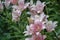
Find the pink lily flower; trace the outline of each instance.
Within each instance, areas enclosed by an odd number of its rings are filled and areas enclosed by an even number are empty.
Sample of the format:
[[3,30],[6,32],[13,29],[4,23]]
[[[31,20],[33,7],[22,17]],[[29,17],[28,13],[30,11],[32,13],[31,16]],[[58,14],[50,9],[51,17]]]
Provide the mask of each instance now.
[[32,14],[32,15],[36,15],[38,13],[42,13],[45,6],[45,2],[41,3],[41,1],[37,0],[36,5],[34,4],[29,7],[30,11]]
[[5,4],[6,8],[8,8],[10,4],[10,3],[15,4],[19,3],[18,2],[18,0],[5,0]]
[[[12,21],[18,21],[21,14],[21,11],[20,10],[15,8],[14,10],[13,8],[12,15]],[[16,7],[17,7],[17,6],[16,5]]]
[[49,32],[54,31],[56,26],[57,26],[57,22],[55,21],[56,22],[48,21],[46,24],[46,30]]
[[11,0],[12,5],[13,4],[17,4],[18,2],[18,0]]
[[[22,11],[28,7],[29,3],[26,3],[25,5],[24,0],[18,0],[18,5],[14,5],[12,7],[14,11],[12,12],[12,19],[17,21],[19,18],[20,15],[21,15]],[[15,0],[14,0],[15,1]],[[17,1],[17,0],[16,1]]]
[[35,31],[43,31],[41,30],[45,29],[45,25],[43,21],[42,23],[40,20],[36,20],[35,19],[34,24]]
[[41,33],[37,32],[36,34],[32,36],[33,40],[43,40],[47,37],[45,35],[41,35]]
[[29,5],[29,3],[25,3],[24,1],[26,0],[19,0],[18,3],[18,5],[21,11],[22,11],[28,7]]
[[45,6],[45,2],[41,3],[42,2],[38,0],[36,4],[36,9],[37,13],[39,13],[43,12],[43,10]]
[[[20,18],[17,16],[20,16],[23,10],[28,7],[29,3],[24,4],[24,0],[19,0],[18,5],[13,5],[12,8],[16,11],[13,11],[12,16],[15,16],[13,18],[15,19]],[[18,11],[17,12],[17,10],[18,10]],[[16,14],[17,15],[15,15],[15,14]]]
[[8,8],[11,2],[11,0],[5,0],[5,7]]
[[36,34],[32,35],[32,37],[24,39],[27,40],[43,40],[47,37],[45,35],[41,35],[41,33],[37,32]]
[[29,26],[28,24],[26,27],[27,30],[22,33],[25,33],[25,36],[30,35],[32,35],[33,31],[31,31],[31,27],[29,27],[34,25],[32,24]]
[[1,1],[0,2],[0,11],[4,10],[3,9],[3,5]]
[[26,27],[27,31],[24,31],[25,35],[31,35],[36,33],[37,32],[41,32],[45,27],[45,26],[42,22],[38,21],[37,20],[34,24],[30,24],[30,25]]
[[39,20],[41,22],[46,22],[48,17],[50,16],[44,14],[44,13],[43,11],[40,15],[36,15],[32,16],[32,14],[30,18],[28,17],[29,24],[30,23],[34,23],[35,20]]

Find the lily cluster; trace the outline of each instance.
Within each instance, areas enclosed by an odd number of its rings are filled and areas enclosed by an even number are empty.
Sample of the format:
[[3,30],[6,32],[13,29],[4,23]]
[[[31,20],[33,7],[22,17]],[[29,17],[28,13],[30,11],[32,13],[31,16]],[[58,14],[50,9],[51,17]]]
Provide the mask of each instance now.
[[23,10],[24,10],[29,6],[29,2],[27,3],[25,3],[25,0],[6,0],[3,2],[4,1],[1,2],[0,0],[0,10],[3,10],[3,3],[7,9],[9,8],[12,3],[12,7],[11,5],[12,9],[12,21],[18,21],[21,14]]
[[[21,14],[23,10],[25,10],[29,5],[29,3],[24,3],[25,0],[19,0],[17,4],[19,5],[13,5],[12,8],[13,8],[12,15],[12,20],[14,21],[18,21]],[[16,2],[17,2],[17,1],[16,0]],[[14,4],[14,3],[13,2],[13,4]]]
[[1,2],[0,0],[0,11],[3,10],[3,3],[4,3],[6,8],[9,8],[9,5],[12,4],[13,4],[12,7],[13,11],[12,9],[12,21],[18,21],[20,16],[21,16],[22,11],[26,9],[27,7],[29,10],[29,12],[28,13],[32,16],[28,17],[29,25],[26,26],[26,29],[28,30],[24,31],[25,35],[26,36],[30,35],[32,36],[25,39],[26,40],[44,40],[46,37],[46,35],[42,35],[41,32],[42,30],[46,29],[48,33],[49,32],[53,32],[51,31],[55,30],[55,28],[57,25],[56,26],[57,22],[55,21],[56,22],[50,21],[47,19],[49,16],[44,14],[44,10],[43,12],[45,5],[46,7],[45,2],[40,2],[42,1],[37,0],[36,4],[33,3],[33,0],[29,0],[31,1],[27,3],[25,3],[25,0],[5,0],[5,2]]
[[48,33],[49,32],[52,32],[55,28],[57,25],[56,26],[57,22],[58,21],[52,22],[54,21],[50,21],[46,18],[50,17],[47,15],[45,15],[43,11],[45,6],[45,2],[42,3],[41,1],[37,0],[36,5],[35,3],[34,5],[32,0],[31,1],[32,4],[30,4],[29,9],[29,11],[30,9],[29,14],[32,16],[28,17],[29,25],[26,26],[26,29],[28,30],[24,31],[25,35],[26,36],[30,35],[32,36],[25,39],[26,40],[44,40],[46,37],[46,35],[42,35],[41,32],[42,30],[46,29]]

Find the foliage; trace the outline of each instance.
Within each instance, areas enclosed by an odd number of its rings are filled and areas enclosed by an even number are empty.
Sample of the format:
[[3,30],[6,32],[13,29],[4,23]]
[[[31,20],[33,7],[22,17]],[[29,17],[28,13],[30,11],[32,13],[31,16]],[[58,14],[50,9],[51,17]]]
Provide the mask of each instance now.
[[[27,16],[29,15],[25,13],[27,12],[25,11],[29,11],[28,10],[24,10],[20,18],[20,21],[16,23],[14,21],[13,23],[11,19],[12,19],[11,15],[12,17],[11,12],[12,12],[10,7],[9,9],[4,8],[3,12],[0,12],[0,40],[24,40],[25,38],[24,34],[23,33],[25,29],[26,31],[26,26],[28,23]],[[57,21],[58,21],[58,25],[55,30],[55,31],[48,33],[47,32],[43,30],[43,32],[42,33],[47,35],[47,36],[46,40],[60,40],[58,37],[59,35],[60,37],[60,3],[59,5],[60,1],[54,0],[41,0],[42,2],[46,2],[46,6],[44,10],[46,14],[50,16],[48,19],[50,20]],[[33,1],[36,2],[36,0]],[[30,0],[25,0],[28,1]]]

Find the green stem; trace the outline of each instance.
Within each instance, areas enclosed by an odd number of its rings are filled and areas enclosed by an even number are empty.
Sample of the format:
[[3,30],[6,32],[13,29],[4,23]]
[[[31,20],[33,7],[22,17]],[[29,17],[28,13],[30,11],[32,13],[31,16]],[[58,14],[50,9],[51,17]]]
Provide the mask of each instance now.
[[57,40],[59,40],[58,35],[57,36],[56,31],[53,31],[55,35]]

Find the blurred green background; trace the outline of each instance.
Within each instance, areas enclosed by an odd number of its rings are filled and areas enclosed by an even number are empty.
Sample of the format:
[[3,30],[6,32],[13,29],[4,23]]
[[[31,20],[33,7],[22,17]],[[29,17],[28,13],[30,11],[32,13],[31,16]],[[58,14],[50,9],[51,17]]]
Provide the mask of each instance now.
[[[12,13],[12,8],[6,9],[5,6],[3,12],[0,12],[0,40],[25,40],[26,37],[25,37],[23,33],[24,31],[25,29],[26,31],[26,26],[28,23],[27,17],[29,17],[29,15],[27,13],[28,10],[24,10],[20,18],[20,21],[16,22],[12,22],[12,18],[11,11]],[[58,25],[57,23],[58,26],[55,28],[55,31],[49,33],[43,30],[42,33],[43,34],[47,35],[47,38],[44,40],[60,40],[60,36],[59,38],[60,34],[60,0],[41,0],[42,2],[46,2],[46,5],[44,9],[45,14],[49,15],[50,17],[49,16],[48,20],[57,21],[58,21]],[[34,2],[35,4],[37,0],[34,0]],[[26,2],[31,0],[25,0]],[[2,1],[3,1],[4,0],[2,0]]]

